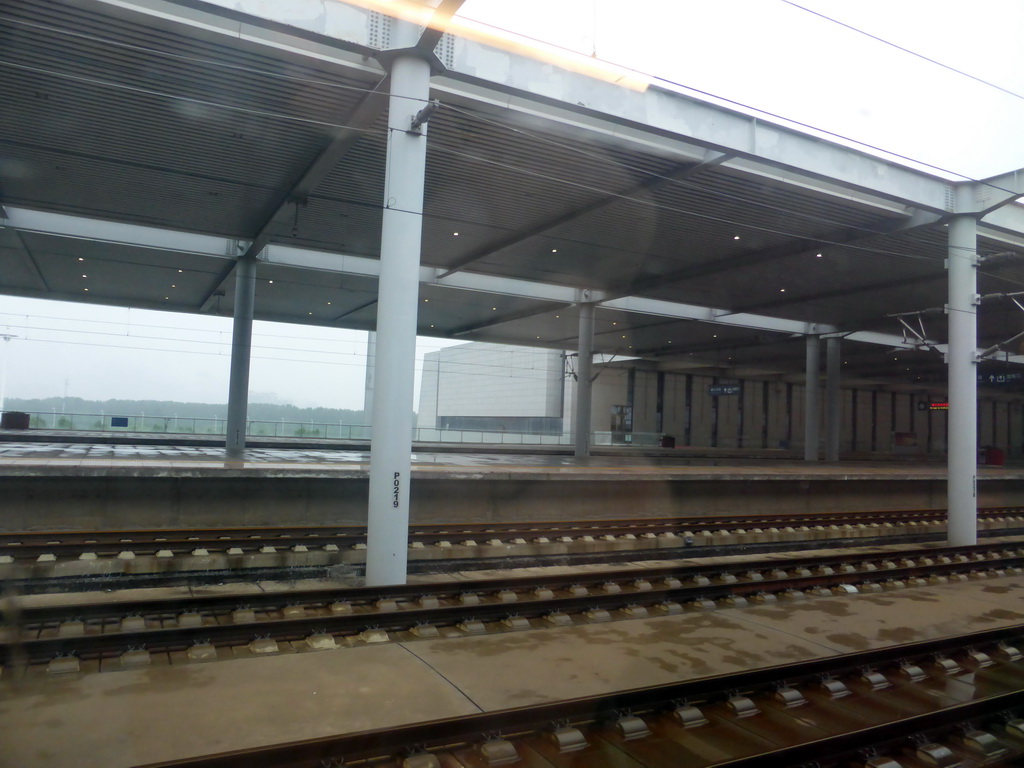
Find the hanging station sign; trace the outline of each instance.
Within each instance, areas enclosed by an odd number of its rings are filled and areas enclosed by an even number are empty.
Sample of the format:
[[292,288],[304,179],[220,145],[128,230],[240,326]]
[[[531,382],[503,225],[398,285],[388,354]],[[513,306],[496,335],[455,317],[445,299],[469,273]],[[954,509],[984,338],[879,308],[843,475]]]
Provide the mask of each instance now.
[[733,395],[740,395],[743,387],[739,384],[716,384],[714,385],[709,385],[709,394],[713,397]]

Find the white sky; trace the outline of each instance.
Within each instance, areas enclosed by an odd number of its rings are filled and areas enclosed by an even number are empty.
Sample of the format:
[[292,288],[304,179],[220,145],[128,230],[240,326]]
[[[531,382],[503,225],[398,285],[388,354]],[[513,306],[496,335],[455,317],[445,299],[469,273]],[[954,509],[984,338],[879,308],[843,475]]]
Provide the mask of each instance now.
[[[1024,101],[870,39],[778,0],[467,0],[462,15],[656,75],[669,81],[805,123],[968,177],[981,178],[1024,167]],[[169,399],[208,402],[226,401],[231,319],[45,302],[0,295],[0,331],[20,337],[0,347],[0,361],[6,358],[6,395],[13,397],[42,397],[64,394],[89,398]],[[861,0],[844,3],[798,0],[800,4],[1014,92],[1024,95],[1024,2],[1014,0]],[[362,409],[366,333],[257,322],[250,387],[253,401],[275,399],[301,405]],[[420,353],[447,343],[423,338]]]

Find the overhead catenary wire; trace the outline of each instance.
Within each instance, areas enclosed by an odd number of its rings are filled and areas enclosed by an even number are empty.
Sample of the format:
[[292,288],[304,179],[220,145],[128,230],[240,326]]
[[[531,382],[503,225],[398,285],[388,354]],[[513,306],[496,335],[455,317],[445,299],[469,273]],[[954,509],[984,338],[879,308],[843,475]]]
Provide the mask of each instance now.
[[[163,354],[174,354],[197,355],[207,357],[225,357],[223,353],[190,349],[154,349],[150,347],[109,344],[94,342],[35,338],[25,341],[33,341],[41,343],[50,343],[84,347],[139,351]],[[251,359],[273,362],[282,362],[345,367],[364,368],[365,363],[336,360],[322,360],[280,357],[265,355],[252,355]],[[461,365],[499,368],[500,373],[490,373],[482,371],[474,371],[463,374],[477,377],[503,380],[520,379],[527,381],[538,381],[537,377],[527,376],[509,372],[508,367],[494,366],[482,364],[458,363]],[[417,365],[414,370],[419,374],[428,370],[425,366]],[[553,378],[562,379],[560,371]],[[429,370],[436,372],[436,367],[431,366]],[[303,350],[304,353],[312,350]]]
[[985,79],[962,70],[876,35],[853,25],[797,3],[792,0],[779,0],[781,2],[857,33],[951,72],[992,88],[1012,97],[1024,100],[1023,95]]
[[[128,334],[67,327],[59,328],[13,323],[6,325],[26,333],[22,341],[36,341],[52,343],[65,343],[82,346],[92,345],[105,348],[131,349],[162,353],[201,354],[222,357],[226,356],[225,348],[230,347],[230,341],[174,338],[134,334]],[[338,358],[355,358],[358,362],[330,359],[315,360],[254,354],[254,358],[267,360],[364,366],[367,356],[363,351],[338,351],[319,349],[300,349],[253,343],[251,348],[275,352],[290,352]],[[28,335],[29,330],[41,333],[84,334],[96,337],[109,337],[157,341],[221,347],[219,351],[207,351],[188,349],[141,347],[124,344],[103,344],[96,342],[78,342],[47,338],[37,335]],[[500,364],[448,360],[443,362],[444,366],[474,369],[490,369],[506,372],[508,367]],[[162,326],[145,326],[165,328],[168,332],[191,333],[224,333],[220,331]],[[288,338],[303,339],[311,343],[324,340],[303,337],[278,336],[257,331],[253,335],[254,340],[269,338]],[[498,378],[509,378],[507,373],[491,374],[481,370],[471,370],[468,375],[480,375]],[[530,364],[517,367],[522,371],[545,371],[546,368]],[[437,351],[447,347],[432,347],[428,344],[417,344],[421,350]],[[96,323],[116,325],[119,321],[90,321]],[[54,318],[76,322],[91,322],[74,318]],[[350,340],[349,345],[358,343]],[[522,376],[528,380],[533,377]]]

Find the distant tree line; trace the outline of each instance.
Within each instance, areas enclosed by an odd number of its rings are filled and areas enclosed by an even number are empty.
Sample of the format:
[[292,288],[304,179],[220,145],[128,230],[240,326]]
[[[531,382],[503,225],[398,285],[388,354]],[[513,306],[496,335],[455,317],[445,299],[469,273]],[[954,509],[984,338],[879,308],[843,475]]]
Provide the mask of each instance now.
[[[107,416],[138,416],[144,414],[148,423],[152,418],[179,419],[227,419],[227,404],[218,404],[147,400],[91,400],[75,397],[58,397],[36,399],[6,398],[3,409],[50,414],[56,412],[58,420],[61,414],[103,414]],[[361,410],[340,409],[319,407],[303,408],[287,404],[249,403],[247,417],[249,421],[256,421],[328,424],[362,425],[368,421]]]

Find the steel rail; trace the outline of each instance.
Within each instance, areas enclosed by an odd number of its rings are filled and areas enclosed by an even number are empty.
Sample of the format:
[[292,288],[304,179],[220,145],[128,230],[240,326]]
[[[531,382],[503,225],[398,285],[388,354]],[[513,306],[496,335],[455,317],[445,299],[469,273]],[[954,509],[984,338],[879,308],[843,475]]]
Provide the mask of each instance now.
[[[21,531],[0,533],[0,553],[22,558],[50,554],[67,557],[88,551],[104,556],[115,555],[124,550],[168,550],[180,554],[199,548],[218,550],[237,547],[244,551],[266,546],[320,546],[333,543],[343,547],[366,543],[365,525],[344,526],[301,526],[277,528],[228,528],[203,530],[149,529],[128,529],[120,531]],[[944,518],[943,510],[907,510],[890,512],[859,512],[822,515],[783,515],[683,518],[648,518],[628,520],[548,521],[521,523],[443,523],[414,526],[409,540],[430,544],[459,537],[475,538],[487,534],[494,539],[522,534],[541,536],[625,535],[657,530],[725,530],[744,526],[765,527],[892,523],[903,524]],[[978,510],[983,517],[1014,514],[1024,511],[1015,507]]]
[[[618,610],[630,607],[675,603],[679,605],[700,600],[716,600],[848,585],[873,581],[877,583],[971,571],[972,563],[949,562],[857,573],[838,573],[711,585],[679,586],[639,591],[578,595],[560,595],[511,603],[493,602],[398,609],[393,611],[359,612],[190,626],[180,626],[72,636],[26,639],[0,644],[0,664],[11,664],[17,653],[32,662],[42,662],[64,655],[92,658],[118,655],[132,648],[166,651],[184,650],[201,641],[221,646],[244,645],[263,636],[279,641],[298,641],[316,634],[355,635],[369,629],[406,630],[422,625],[451,626],[467,622],[499,622],[510,617],[541,618],[555,614],[576,614],[597,609]],[[984,560],[990,566],[1024,566],[1024,555],[1015,555],[998,561]]]
[[[970,547],[936,547],[795,557],[761,559],[730,563],[706,563],[524,576],[370,587],[341,587],[292,590],[285,592],[220,594],[116,601],[111,603],[89,603],[26,607],[21,608],[23,622],[32,624],[56,621],[72,616],[78,619],[118,618],[131,615],[180,613],[186,608],[201,611],[231,610],[240,607],[265,609],[300,604],[324,604],[343,602],[367,604],[386,599],[415,599],[423,596],[456,597],[465,593],[494,593],[505,589],[521,593],[531,589],[599,585],[608,582],[625,583],[641,580],[652,581],[668,578],[685,579],[780,569],[837,567],[879,561],[968,556],[983,556],[993,553],[1013,552],[1017,546],[1005,543],[987,543]],[[971,565],[962,561],[954,565]]]
[[[908,716],[898,721],[876,725],[851,732],[823,738],[813,742],[795,745],[741,758],[716,763],[714,768],[779,768],[786,766],[802,765],[812,761],[820,761],[823,756],[829,756],[829,762],[839,762],[844,756],[858,753],[881,744],[907,741],[909,735],[955,726],[979,717],[991,716],[1024,706],[1024,690],[1017,690],[953,706],[933,712]],[[993,765],[997,763],[979,758],[978,763]]]
[[[480,741],[483,734],[513,735],[548,730],[556,723],[581,724],[614,720],[621,712],[644,713],[673,708],[680,703],[725,698],[732,692],[746,693],[807,681],[833,678],[854,672],[927,657],[952,655],[967,647],[987,645],[1021,637],[1024,625],[1019,624],[1009,627],[911,643],[656,686],[466,716],[211,755],[150,764],[139,768],[272,768],[322,765],[333,759],[360,760],[398,756],[412,749],[437,749]],[[887,725],[893,733],[906,735],[907,722],[929,728],[929,723],[954,722],[965,713],[971,718],[981,711],[994,712],[1024,704],[1024,690],[996,696],[977,701],[978,706],[948,707],[936,711],[931,721],[925,716],[912,716]],[[813,756],[822,756],[817,749],[824,740],[802,745]],[[879,726],[879,740],[887,739],[891,731]],[[756,765],[780,765],[769,762]]]
[[[344,602],[367,604],[388,599],[457,596],[467,593],[495,593],[505,589],[517,592],[535,589],[598,585],[610,582],[623,584],[639,580],[652,581],[675,578],[681,580],[722,574],[781,569],[836,567],[879,561],[967,556],[984,556],[991,553],[1024,552],[1013,544],[995,543],[964,547],[912,548],[879,552],[865,552],[751,560],[731,563],[700,563],[595,571],[585,571],[493,579],[463,580],[449,583],[392,585],[387,587],[342,587],[242,594],[225,594],[125,600],[109,603],[68,603],[60,605],[22,607],[23,620],[27,625],[65,620],[69,615],[84,621],[147,613],[158,614],[180,613],[187,609],[202,611],[230,610],[241,607],[265,609],[290,605]],[[954,564],[964,566],[972,563],[963,561]]]

